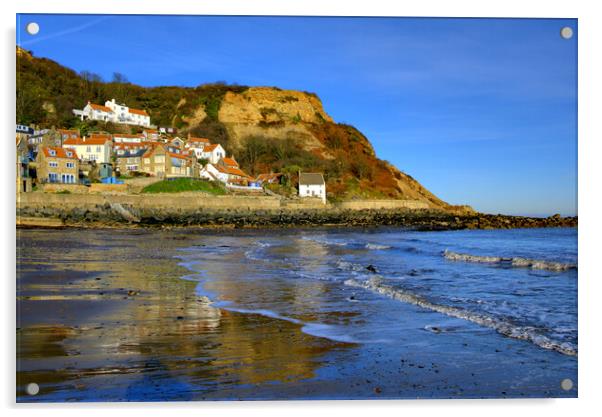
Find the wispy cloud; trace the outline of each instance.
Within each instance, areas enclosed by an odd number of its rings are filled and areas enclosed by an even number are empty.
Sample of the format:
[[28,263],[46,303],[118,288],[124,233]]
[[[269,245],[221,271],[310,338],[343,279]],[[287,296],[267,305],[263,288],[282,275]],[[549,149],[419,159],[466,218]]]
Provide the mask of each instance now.
[[78,26],[67,29],[49,34],[44,36],[36,37],[29,39],[20,42],[20,46],[24,46],[34,44],[42,41],[46,41],[52,39],[64,36],[64,35],[76,33],[88,28],[108,19],[112,18],[112,16],[105,16],[89,21]]

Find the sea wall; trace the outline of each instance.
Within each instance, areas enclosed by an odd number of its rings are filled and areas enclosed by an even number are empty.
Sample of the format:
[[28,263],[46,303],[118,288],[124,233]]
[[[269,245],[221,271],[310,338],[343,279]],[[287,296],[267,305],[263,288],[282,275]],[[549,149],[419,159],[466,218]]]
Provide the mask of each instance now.
[[74,209],[94,209],[107,204],[120,204],[139,209],[159,209],[179,211],[188,210],[214,209],[231,210],[275,210],[280,209],[280,200],[274,197],[254,196],[210,196],[198,193],[122,195],[112,194],[59,194],[34,192],[34,193],[20,193],[17,200],[19,209],[29,209],[60,208],[65,210]]
[[17,194],[17,225],[21,227],[130,227],[141,226],[172,227],[176,226],[225,227],[280,227],[311,226],[373,226],[384,225],[408,227],[420,230],[443,230],[546,227],[577,227],[577,217],[564,218],[557,215],[546,218],[534,218],[473,213],[465,215],[458,215],[448,212],[423,209],[411,204],[388,208],[377,203],[364,205],[354,204],[346,207],[341,205],[314,205],[312,201],[289,204],[276,197],[264,196],[209,196],[195,193],[126,195],[74,194],[59,194],[35,192]]

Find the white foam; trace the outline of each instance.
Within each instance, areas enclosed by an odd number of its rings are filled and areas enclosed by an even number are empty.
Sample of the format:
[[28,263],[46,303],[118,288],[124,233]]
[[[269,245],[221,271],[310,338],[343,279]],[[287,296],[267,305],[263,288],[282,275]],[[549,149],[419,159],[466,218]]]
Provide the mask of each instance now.
[[411,304],[453,317],[466,320],[482,326],[491,328],[503,335],[514,338],[528,341],[543,348],[553,350],[568,355],[577,355],[577,348],[572,343],[555,341],[543,335],[539,334],[536,328],[527,326],[517,326],[500,319],[454,307],[446,306],[433,303],[421,296],[401,289],[394,288],[383,283],[383,277],[376,276],[363,281],[359,281],[355,279],[348,279],[344,283],[349,286],[363,288],[399,301]]
[[555,271],[564,271],[577,268],[576,264],[541,260],[535,260],[518,257],[512,257],[508,258],[493,256],[483,256],[458,253],[445,250],[442,255],[447,259],[454,261],[460,261],[476,263],[483,263],[505,265],[516,267],[522,267],[536,269]]
[[365,246],[366,249],[373,250],[384,250],[392,248],[390,247],[392,246],[377,244],[371,243],[367,243]]

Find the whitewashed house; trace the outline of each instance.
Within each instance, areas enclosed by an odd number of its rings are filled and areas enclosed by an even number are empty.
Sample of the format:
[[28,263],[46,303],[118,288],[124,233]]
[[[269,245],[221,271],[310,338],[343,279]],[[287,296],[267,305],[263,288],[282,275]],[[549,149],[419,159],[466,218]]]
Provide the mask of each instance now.
[[212,181],[220,181],[227,184],[228,178],[228,174],[220,171],[214,164],[208,163],[200,170],[200,177]]
[[82,110],[74,109],[72,112],[82,120],[96,120],[121,124],[135,125],[149,127],[150,125],[150,117],[146,111],[144,110],[130,108],[123,104],[116,103],[115,98],[109,101],[106,101],[104,106],[89,102]]
[[98,163],[111,163],[111,158],[112,144],[111,135],[105,134],[92,134],[88,137],[80,138],[79,137],[66,139],[63,143],[63,148],[68,149],[73,149],[82,161],[95,161]]
[[200,153],[200,158],[208,160],[210,164],[217,164],[220,159],[225,157],[226,153],[223,147],[219,144],[210,144],[204,146],[204,149]]
[[114,134],[113,135],[113,141],[116,143],[140,143],[144,141],[146,141],[146,137],[144,135],[140,134],[128,134],[116,133]]
[[324,179],[322,173],[303,173],[299,172],[299,197],[311,197],[320,198],[325,205],[326,203],[326,188]]

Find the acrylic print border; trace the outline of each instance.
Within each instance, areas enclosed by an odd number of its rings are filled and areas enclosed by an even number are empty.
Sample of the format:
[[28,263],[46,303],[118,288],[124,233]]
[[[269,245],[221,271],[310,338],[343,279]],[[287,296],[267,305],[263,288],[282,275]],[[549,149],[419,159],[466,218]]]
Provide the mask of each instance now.
[[[582,210],[586,209],[589,207],[586,205],[581,205]],[[582,231],[583,232],[580,237],[580,240],[583,236],[583,234],[588,234],[586,233],[588,232]],[[580,29],[581,34],[584,30],[582,25]],[[581,245],[582,250],[586,250],[584,246],[585,245]],[[585,258],[582,253],[581,260],[585,259]],[[586,57],[583,59],[589,59],[592,57]],[[581,389],[582,397],[583,395],[583,389]],[[583,39],[580,39],[580,43],[583,42]],[[585,112],[589,111],[586,108]],[[584,97],[582,96],[581,96],[580,100]],[[582,149],[583,149],[583,147],[579,147]],[[584,353],[585,353],[583,350],[581,351]],[[582,199],[583,197],[583,193],[582,195]],[[580,266],[581,268],[581,264],[580,262]],[[586,368],[586,370],[584,372],[588,370]],[[584,387],[583,383],[582,386],[583,387]],[[587,21],[587,19],[584,20]],[[583,20],[580,21],[583,22]],[[586,198],[588,197],[586,196],[585,196]],[[592,205],[588,206],[591,207],[591,206]],[[583,319],[583,314],[582,317]],[[583,332],[582,335],[584,334]],[[583,357],[582,355],[582,357],[581,360]],[[357,404],[356,407],[358,406]],[[585,159],[587,159],[586,157]],[[587,320],[586,318],[585,320]],[[581,117],[580,118],[581,120]],[[583,159],[582,160],[583,162]],[[583,165],[582,166],[583,168]]]

